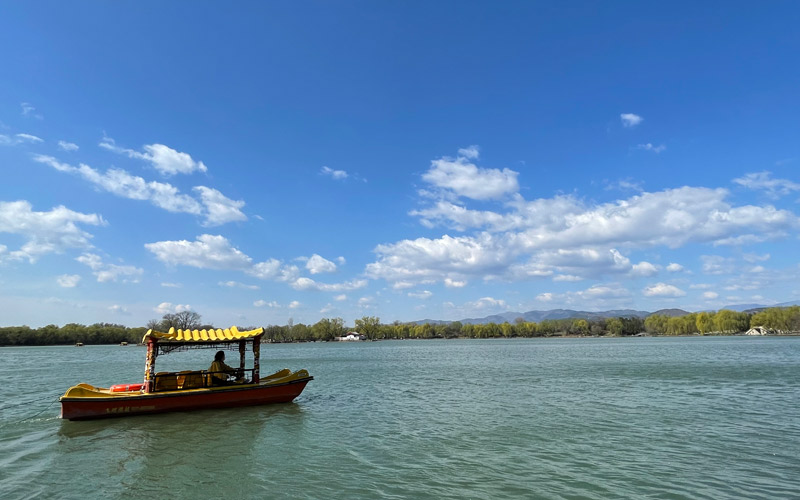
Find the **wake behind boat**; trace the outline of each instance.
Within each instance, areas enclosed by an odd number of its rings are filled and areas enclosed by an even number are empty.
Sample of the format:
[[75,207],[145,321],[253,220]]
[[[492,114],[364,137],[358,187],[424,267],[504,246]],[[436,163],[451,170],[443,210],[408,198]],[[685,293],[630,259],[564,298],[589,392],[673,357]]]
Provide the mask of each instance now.
[[[145,378],[143,384],[118,384],[106,389],[82,383],[69,388],[61,399],[61,418],[72,420],[92,419],[164,412],[260,405],[293,401],[313,378],[306,370],[293,371],[285,369],[262,378],[260,374],[260,345],[264,328],[241,332],[235,327],[223,330],[176,330],[172,328],[166,333],[149,330],[141,341],[147,345],[145,365]],[[233,350],[237,348],[240,354],[239,379],[224,385],[215,385],[214,376],[222,373],[207,371],[155,372],[156,358],[161,354],[191,349],[224,349]],[[252,345],[253,359],[253,369],[245,369],[247,344]]]

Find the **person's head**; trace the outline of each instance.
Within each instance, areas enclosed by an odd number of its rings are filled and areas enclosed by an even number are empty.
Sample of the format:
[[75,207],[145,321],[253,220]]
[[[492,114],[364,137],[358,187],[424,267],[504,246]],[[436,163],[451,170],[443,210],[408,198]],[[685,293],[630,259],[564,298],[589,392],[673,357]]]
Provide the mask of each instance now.
[[215,356],[215,361],[224,361],[225,357],[225,355],[224,351],[218,351]]

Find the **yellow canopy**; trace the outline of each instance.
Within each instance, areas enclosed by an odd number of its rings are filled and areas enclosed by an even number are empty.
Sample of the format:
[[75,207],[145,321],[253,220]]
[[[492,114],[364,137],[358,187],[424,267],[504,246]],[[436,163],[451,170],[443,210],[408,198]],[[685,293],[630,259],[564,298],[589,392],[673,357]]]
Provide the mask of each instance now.
[[244,340],[249,340],[259,335],[263,334],[263,328],[240,332],[235,325],[227,329],[191,330],[184,330],[172,328],[166,333],[150,330],[143,337],[142,343],[146,343],[150,337],[159,341],[174,342],[209,343],[218,342]]

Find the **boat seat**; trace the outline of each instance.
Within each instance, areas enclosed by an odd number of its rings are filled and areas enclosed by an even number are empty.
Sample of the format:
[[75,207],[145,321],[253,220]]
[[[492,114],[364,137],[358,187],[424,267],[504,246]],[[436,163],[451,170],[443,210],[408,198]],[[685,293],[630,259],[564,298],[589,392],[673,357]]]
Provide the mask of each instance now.
[[178,378],[176,373],[168,372],[160,372],[155,375],[155,391],[159,391],[178,390]]
[[202,372],[198,371],[183,371],[178,373],[177,380],[178,388],[183,389],[188,389],[201,388],[204,386],[203,381],[203,377]]

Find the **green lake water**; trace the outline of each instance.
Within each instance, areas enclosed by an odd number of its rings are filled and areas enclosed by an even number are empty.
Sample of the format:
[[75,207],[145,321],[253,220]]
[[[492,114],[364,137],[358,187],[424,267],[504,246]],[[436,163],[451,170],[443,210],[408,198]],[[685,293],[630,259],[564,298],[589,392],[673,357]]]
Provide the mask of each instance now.
[[[200,411],[82,422],[61,421],[56,398],[78,381],[100,386],[142,381],[145,348],[110,346],[20,348],[0,348],[0,498],[123,498],[460,499],[543,498],[547,499],[610,498],[720,499],[727,498],[800,498],[800,337],[722,337],[694,338],[445,340],[265,345],[262,349],[262,372],[306,368],[315,378],[294,403],[239,409]],[[158,370],[206,369],[214,356],[212,351],[192,351],[159,357]]]

